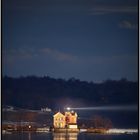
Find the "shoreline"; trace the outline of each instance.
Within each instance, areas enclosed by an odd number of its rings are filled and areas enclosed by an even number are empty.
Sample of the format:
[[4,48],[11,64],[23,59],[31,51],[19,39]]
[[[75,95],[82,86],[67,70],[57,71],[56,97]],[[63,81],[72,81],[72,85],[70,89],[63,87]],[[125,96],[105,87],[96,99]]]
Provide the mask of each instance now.
[[76,133],[84,133],[99,134],[110,134],[108,135],[113,134],[134,134],[138,133],[138,129],[115,129],[117,128],[110,129],[106,130],[108,129],[95,129],[91,128],[93,129],[57,129],[45,131],[37,131],[33,130],[27,131],[28,130],[24,131],[26,130],[22,131],[8,130],[2,130],[2,134],[6,134],[19,133],[56,133],[61,134],[61,133],[65,134]]

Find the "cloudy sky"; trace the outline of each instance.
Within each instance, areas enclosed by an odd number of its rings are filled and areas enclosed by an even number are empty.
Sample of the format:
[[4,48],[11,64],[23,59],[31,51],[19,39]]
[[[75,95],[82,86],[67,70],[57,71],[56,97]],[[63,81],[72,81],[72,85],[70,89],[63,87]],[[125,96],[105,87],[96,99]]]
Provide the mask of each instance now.
[[112,79],[117,80],[123,77],[133,81],[137,80],[138,75],[137,74],[138,64],[137,60],[138,50],[138,5],[136,0],[95,0],[11,0],[2,0],[2,65],[3,75],[6,75],[14,77],[31,75],[42,76],[46,75],[56,78],[62,78],[67,79],[73,77],[80,79],[80,80],[93,81],[99,82],[108,79]]

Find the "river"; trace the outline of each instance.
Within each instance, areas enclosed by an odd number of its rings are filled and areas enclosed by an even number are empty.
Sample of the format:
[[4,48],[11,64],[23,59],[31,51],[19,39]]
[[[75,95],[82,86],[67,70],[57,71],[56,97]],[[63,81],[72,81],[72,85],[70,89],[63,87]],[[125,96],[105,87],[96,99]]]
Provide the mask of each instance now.
[[11,134],[2,134],[2,140],[137,140],[138,138],[138,133],[136,134],[115,134],[117,135],[111,134],[101,134],[85,133],[70,133],[66,135],[65,133],[13,133]]

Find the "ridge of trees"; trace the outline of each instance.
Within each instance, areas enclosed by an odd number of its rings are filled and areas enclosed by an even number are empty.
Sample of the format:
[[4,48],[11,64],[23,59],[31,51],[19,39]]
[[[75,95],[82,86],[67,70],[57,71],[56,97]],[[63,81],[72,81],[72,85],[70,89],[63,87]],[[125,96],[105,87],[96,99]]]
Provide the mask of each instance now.
[[23,107],[39,108],[43,106],[49,105],[51,107],[55,107],[57,100],[57,99],[64,98],[69,98],[78,100],[81,99],[87,104],[90,105],[97,104],[95,105],[102,104],[134,104],[138,103],[138,82],[128,81],[127,79],[123,78],[119,80],[108,80],[101,82],[103,83],[98,83],[83,81],[78,80],[80,79],[71,78],[67,80],[63,79],[58,79],[52,78],[48,76],[41,77],[31,76],[14,78],[6,76],[2,78],[2,104],[13,105]]

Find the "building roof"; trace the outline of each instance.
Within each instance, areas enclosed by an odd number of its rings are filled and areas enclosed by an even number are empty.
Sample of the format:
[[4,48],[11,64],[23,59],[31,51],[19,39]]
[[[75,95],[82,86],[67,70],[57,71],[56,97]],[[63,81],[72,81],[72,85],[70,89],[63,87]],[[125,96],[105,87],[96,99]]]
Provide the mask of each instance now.
[[70,112],[70,111],[62,113],[60,111],[53,115],[54,117],[58,115],[58,114],[61,115],[65,116],[66,113],[71,114],[73,116],[77,116],[77,113],[73,111]]
[[64,116],[65,115],[60,112],[57,112],[57,113],[52,116],[55,117],[58,115]]

